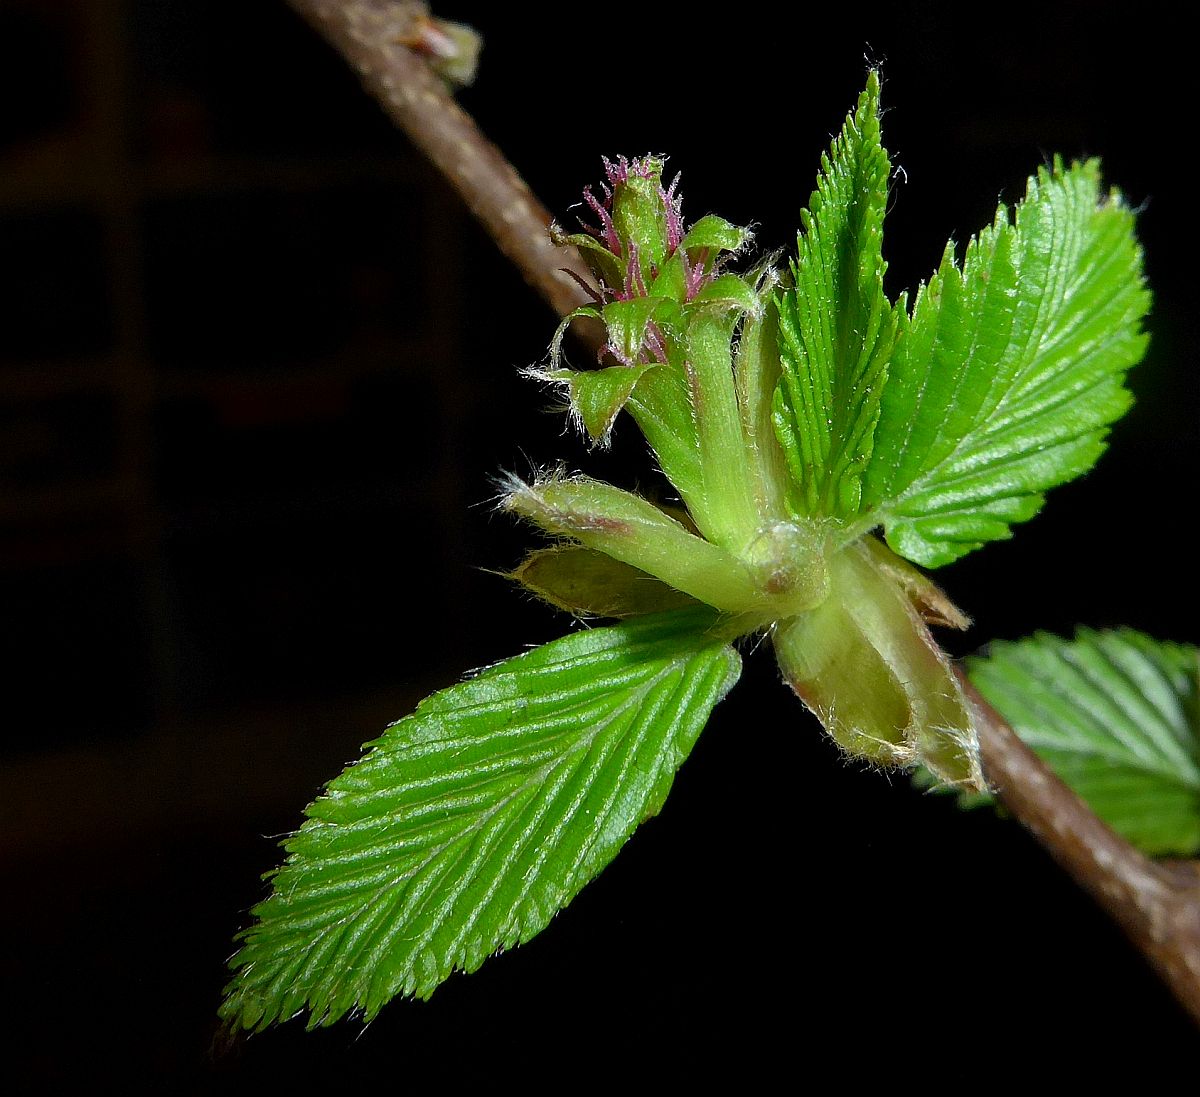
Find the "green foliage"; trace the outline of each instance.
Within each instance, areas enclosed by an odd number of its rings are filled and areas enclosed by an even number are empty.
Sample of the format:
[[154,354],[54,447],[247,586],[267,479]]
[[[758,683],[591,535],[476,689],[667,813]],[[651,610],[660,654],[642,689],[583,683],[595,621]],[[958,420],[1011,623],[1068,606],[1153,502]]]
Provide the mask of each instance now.
[[861,478],[870,455],[895,328],[893,313],[883,291],[882,227],[891,165],[880,141],[879,76],[873,70],[856,109],[823,162],[821,177],[802,217],[803,229],[792,271],[793,287],[777,297],[783,377],[775,396],[775,426],[797,486],[796,503],[802,514],[841,518],[858,514],[862,492]]
[[1131,214],[1117,192],[1102,192],[1097,160],[1039,170],[1013,217],[1001,206],[994,223],[969,242],[961,267],[950,244],[936,273],[917,293],[910,313],[905,296],[892,308],[884,294],[881,243],[890,165],[880,141],[878,82],[874,75],[822,165],[822,174],[805,213],[790,289],[777,297],[782,377],[775,394],[775,425],[794,483],[791,498],[795,513],[838,520],[854,535],[881,524],[893,550],[916,563],[936,568],[1009,533],[1011,524],[1029,519],[1041,508],[1046,490],[1088,471],[1103,450],[1107,427],[1130,406],[1123,375],[1144,354],[1146,339],[1139,326],[1149,306]]
[[305,825],[284,844],[289,858],[272,878],[272,895],[255,909],[256,923],[245,935],[222,1014],[233,1025],[256,1030],[307,1008],[311,1026],[332,1022],[353,1010],[369,1019],[395,994],[427,996],[455,969],[474,971],[492,952],[528,941],[611,860],[641,821],[657,813],[713,706],[739,676],[740,659],[728,645],[705,635],[710,613],[685,611],[572,635],[505,662],[425,700],[414,714],[392,726],[308,808]]
[[1200,652],[1194,647],[1158,641],[1129,629],[1101,633],[1081,628],[1072,642],[1042,633],[1015,643],[994,643],[986,656],[969,660],[970,677],[982,694],[1006,719],[1025,742],[1112,828],[1149,855],[1194,855],[1200,851]]
[[[1005,209],[967,248],[960,267],[952,249],[912,305],[885,297],[882,231],[891,166],[881,143],[878,76],[875,72],[821,167],[787,282],[766,265],[745,276],[728,271],[750,234],[711,214],[689,228],[660,158],[608,161],[602,199],[584,191],[595,225],[555,240],[579,247],[597,282],[594,304],[574,313],[604,326],[606,363],[598,370],[562,366],[563,321],[551,344],[550,367],[532,374],[555,385],[591,442],[607,442],[616,415],[629,411],[684,505],[676,512],[597,480],[561,472],[509,483],[500,505],[557,538],[509,574],[538,596],[577,615],[628,617],[622,625],[571,635],[434,695],[384,734],[311,805],[237,954],[223,1014],[230,1025],[254,1030],[307,1009],[313,1026],[356,1012],[369,1019],[396,994],[429,995],[454,969],[473,970],[492,952],[528,940],[612,858],[640,821],[656,812],[713,706],[735,682],[741,663],[728,641],[765,631],[785,679],[846,753],[881,765],[926,766],[942,780],[969,789],[982,786],[973,711],[928,624],[963,626],[967,618],[904,558],[929,567],[947,563],[1035,514],[1046,490],[1087,470],[1103,448],[1106,428],[1129,406],[1123,375],[1145,349],[1139,324],[1148,306],[1131,216],[1116,194],[1102,195],[1096,162],[1040,171],[1011,221]],[[1126,634],[1112,640],[1085,633],[1072,648],[1044,639],[1004,648],[975,670],[981,688],[1130,836],[1163,852],[1199,843],[1194,654]]]
[[994,539],[1010,537],[1009,524],[1031,518],[1042,505],[1044,491],[1089,470],[1103,450],[1106,427],[1127,410],[1131,399],[1122,385],[1125,371],[1142,357],[1147,339],[1138,328],[1150,302],[1141,277],[1141,255],[1132,232],[1133,218],[1116,193],[1101,194],[1098,162],[1093,160],[1064,169],[1060,162],[1037,173],[1011,221],[1002,207],[993,225],[970,242],[960,269],[949,246],[938,271],[917,296],[910,316],[900,307],[900,330],[885,387],[867,482],[866,502],[895,551],[922,565],[938,567]]

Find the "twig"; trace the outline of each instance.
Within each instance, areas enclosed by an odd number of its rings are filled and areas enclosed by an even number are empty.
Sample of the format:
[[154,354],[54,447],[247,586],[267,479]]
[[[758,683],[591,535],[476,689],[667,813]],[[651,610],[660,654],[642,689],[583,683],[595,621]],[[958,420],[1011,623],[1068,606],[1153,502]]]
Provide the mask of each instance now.
[[[471,118],[457,105],[424,60],[400,43],[416,14],[425,14],[425,5],[407,0],[288,0],[291,5],[313,24],[359,73],[368,91],[442,172],[514,265],[561,317],[585,300],[582,292],[563,267],[591,280],[579,256],[551,245],[546,231],[551,218],[498,149],[482,135]],[[1184,1007],[1200,1024],[1200,875],[1192,864],[1153,863],[1116,835],[1049,770],[975,690],[960,672],[978,718],[985,774],[1006,806],[1036,837],[1062,867],[1108,912],[1158,971]]]
[[1152,862],[1105,825],[1037,756],[983,698],[960,669],[959,676],[976,711],[985,776],[1009,811],[1030,831],[1064,869],[1105,909],[1158,971],[1183,1006],[1200,1023],[1200,875],[1192,862]]

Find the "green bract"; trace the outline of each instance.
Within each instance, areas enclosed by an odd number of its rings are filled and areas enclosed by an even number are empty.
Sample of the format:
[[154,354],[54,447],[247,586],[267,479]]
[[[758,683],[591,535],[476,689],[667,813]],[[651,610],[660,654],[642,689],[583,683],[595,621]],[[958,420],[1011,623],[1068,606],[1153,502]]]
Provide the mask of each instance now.
[[356,1010],[370,1017],[394,994],[427,994],[455,968],[473,970],[492,951],[528,939],[614,855],[635,826],[661,806],[675,770],[739,670],[731,642],[755,632],[770,635],[783,676],[847,753],[881,765],[926,766],[944,783],[982,788],[973,713],[928,623],[965,627],[966,618],[908,561],[934,567],[1001,536],[1039,509],[1044,491],[1087,470],[1101,451],[1106,428],[1129,405],[1122,376],[1145,349],[1139,323],[1148,306],[1130,214],[1116,194],[1103,194],[1095,162],[1040,171],[1012,219],[1004,209],[957,263],[952,248],[911,305],[885,297],[882,231],[891,167],[880,140],[878,75],[874,74],[823,163],[788,272],[728,270],[750,234],[712,215],[688,227],[660,159],[607,162],[602,198],[585,191],[594,226],[556,239],[578,247],[597,278],[593,304],[576,311],[603,324],[607,339],[599,368],[574,370],[561,362],[562,325],[539,377],[563,392],[573,417],[593,442],[603,444],[622,409],[632,415],[684,507],[675,510],[590,478],[562,473],[507,484],[502,504],[556,539],[511,573],[524,586],[575,615],[626,618],[622,624],[557,641],[438,694],[390,729],[314,803],[238,952],[224,1013],[232,1024],[255,1028],[306,1009],[315,1025]]

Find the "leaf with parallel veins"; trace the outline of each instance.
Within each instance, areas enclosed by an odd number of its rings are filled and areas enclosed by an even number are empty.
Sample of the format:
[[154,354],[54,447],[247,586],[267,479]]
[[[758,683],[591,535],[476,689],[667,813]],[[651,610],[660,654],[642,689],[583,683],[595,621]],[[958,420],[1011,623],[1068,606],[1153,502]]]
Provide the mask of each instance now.
[[368,1020],[396,995],[427,996],[456,969],[472,971],[494,952],[529,940],[610,861],[640,823],[660,810],[674,779],[714,706],[736,682],[741,662],[731,647],[705,632],[714,615],[702,610],[657,615],[614,627],[581,632],[523,654],[424,700],[415,713],[392,726],[308,808],[306,824],[284,844],[289,857],[272,878],[272,895],[254,909],[255,922],[244,934],[221,1014],[232,1026],[255,1030],[308,1010],[310,1027],[333,1022],[354,1010]]

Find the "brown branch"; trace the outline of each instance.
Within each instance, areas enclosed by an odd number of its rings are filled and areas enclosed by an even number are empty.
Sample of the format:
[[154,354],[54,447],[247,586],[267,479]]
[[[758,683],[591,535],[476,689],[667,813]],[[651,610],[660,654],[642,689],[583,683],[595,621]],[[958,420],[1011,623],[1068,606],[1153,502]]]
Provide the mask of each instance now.
[[1193,1018],[1200,1022],[1200,875],[1192,863],[1155,863],[1109,829],[1038,757],[980,695],[960,669],[959,675],[976,713],[985,776],[1007,808],[1026,827],[1069,874],[1118,923],[1135,946],[1148,959]]
[[[443,173],[513,264],[561,317],[585,300],[582,290],[561,268],[568,267],[591,281],[579,256],[551,245],[546,231],[551,218],[497,148],[483,136],[424,60],[402,44],[416,15],[425,14],[425,5],[407,0],[288,0],[349,62],[390,116]],[[1058,863],[1109,913],[1162,976],[1181,1003],[1200,1023],[1200,876],[1193,866],[1152,862],[1111,831],[1036,756],[962,676],[978,720],[985,774],[1008,809],[1033,833]]]

